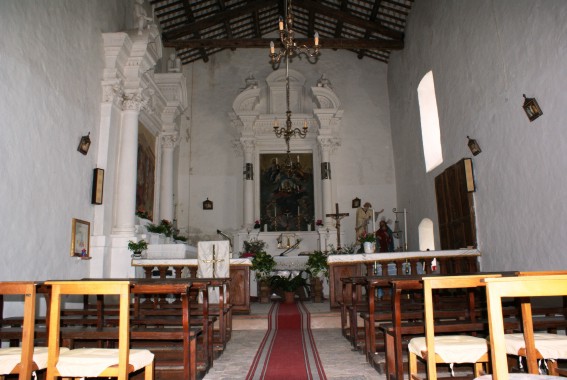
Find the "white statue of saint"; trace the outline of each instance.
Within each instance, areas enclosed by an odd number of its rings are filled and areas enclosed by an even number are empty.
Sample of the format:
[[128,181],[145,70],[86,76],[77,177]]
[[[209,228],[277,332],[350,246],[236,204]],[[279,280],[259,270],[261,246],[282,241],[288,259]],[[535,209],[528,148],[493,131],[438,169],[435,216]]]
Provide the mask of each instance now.
[[175,52],[174,52],[170,54],[169,59],[167,63],[167,72],[181,72],[182,65],[181,60],[179,57],[177,57]]
[[138,25],[138,34],[141,35],[143,31],[143,30],[146,26],[146,24],[148,28],[153,20],[152,18],[147,16],[147,13],[143,5],[144,1],[145,0],[135,0],[134,9],[134,15]]

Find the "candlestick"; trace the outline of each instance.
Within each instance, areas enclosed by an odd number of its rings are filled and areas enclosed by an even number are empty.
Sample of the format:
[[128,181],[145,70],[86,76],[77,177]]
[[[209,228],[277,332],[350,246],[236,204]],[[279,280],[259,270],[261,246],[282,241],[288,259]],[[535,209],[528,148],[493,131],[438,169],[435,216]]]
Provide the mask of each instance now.
[[405,208],[404,209],[404,249],[405,247],[404,251],[407,251],[408,249],[407,232],[407,212]]

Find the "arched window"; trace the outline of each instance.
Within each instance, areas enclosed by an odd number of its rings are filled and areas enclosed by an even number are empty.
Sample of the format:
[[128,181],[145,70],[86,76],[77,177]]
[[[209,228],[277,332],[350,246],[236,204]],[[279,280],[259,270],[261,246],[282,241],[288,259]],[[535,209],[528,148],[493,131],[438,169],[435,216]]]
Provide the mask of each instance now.
[[419,251],[435,250],[434,235],[433,223],[431,219],[425,217],[420,223],[418,227],[419,241]]
[[431,70],[423,78],[418,86],[418,99],[419,103],[423,146],[426,170],[428,173],[443,162],[438,112],[433,75]]

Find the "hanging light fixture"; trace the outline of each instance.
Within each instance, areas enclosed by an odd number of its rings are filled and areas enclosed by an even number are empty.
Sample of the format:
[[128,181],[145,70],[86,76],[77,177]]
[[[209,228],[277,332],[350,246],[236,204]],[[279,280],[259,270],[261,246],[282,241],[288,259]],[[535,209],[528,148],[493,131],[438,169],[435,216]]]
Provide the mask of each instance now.
[[280,128],[276,119],[273,126],[276,137],[285,139],[287,150],[287,156],[286,161],[291,164],[292,162],[289,156],[290,152],[290,147],[289,143],[292,136],[297,136],[301,138],[306,138],[308,128],[307,121],[304,121],[303,128],[293,128],[291,119],[290,100],[289,73],[289,60],[294,57],[302,55],[307,57],[307,60],[311,63],[316,63],[319,55],[319,36],[317,31],[314,36],[314,45],[313,49],[303,44],[298,46],[294,38],[295,33],[293,29],[294,18],[293,17],[291,0],[287,0],[285,23],[282,17],[279,18],[279,29],[281,46],[276,54],[275,49],[275,44],[270,41],[270,53],[271,63],[274,70],[278,68],[282,59],[285,59],[286,65],[286,126]]

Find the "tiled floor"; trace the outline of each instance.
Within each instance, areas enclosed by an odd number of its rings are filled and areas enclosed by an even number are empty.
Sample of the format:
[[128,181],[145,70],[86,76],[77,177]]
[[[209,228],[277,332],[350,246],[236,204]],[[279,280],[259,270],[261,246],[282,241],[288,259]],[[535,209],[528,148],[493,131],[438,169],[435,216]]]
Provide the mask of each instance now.
[[[327,378],[331,380],[367,380],[372,379],[383,380],[385,376],[381,375],[366,362],[364,355],[357,351],[353,351],[350,345],[342,335],[339,328],[326,326],[341,325],[336,323],[340,318],[338,312],[331,313],[328,303],[315,304],[310,302],[305,303],[311,314],[312,324],[316,323],[320,326],[312,330],[317,347]],[[235,323],[243,328],[234,331],[225,351],[219,359],[215,360],[214,365],[203,379],[210,380],[229,380],[245,379],[249,368],[256,352],[265,334],[266,328],[259,329],[254,328],[262,324],[263,316],[267,316],[270,305],[252,304],[251,315],[246,318],[235,316],[235,320],[247,319],[249,322]],[[247,325],[252,327],[246,329]]]

